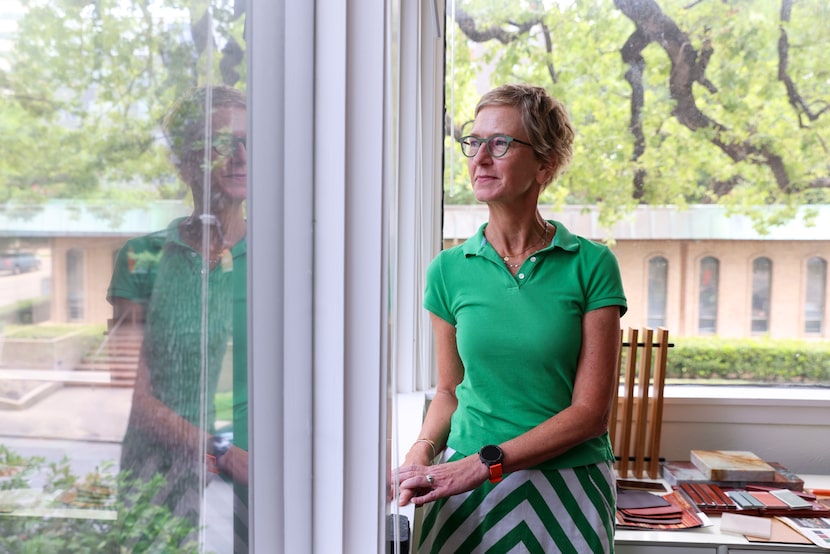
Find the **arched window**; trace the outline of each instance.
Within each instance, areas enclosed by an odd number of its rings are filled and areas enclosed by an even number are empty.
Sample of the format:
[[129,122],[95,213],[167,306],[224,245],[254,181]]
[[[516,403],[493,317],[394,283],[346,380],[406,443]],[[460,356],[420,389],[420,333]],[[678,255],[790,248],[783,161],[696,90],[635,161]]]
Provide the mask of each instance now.
[[767,333],[769,329],[771,290],[771,285],[772,263],[770,259],[765,257],[759,257],[753,261],[752,280],[751,328],[751,333],[756,334]]
[[648,325],[653,328],[665,326],[666,317],[668,260],[660,255],[649,259],[648,276]]
[[74,248],[67,251],[66,256],[66,279],[67,301],[67,316],[70,321],[76,321],[84,319],[84,286],[83,263],[83,251]]
[[804,332],[808,334],[819,334],[823,332],[823,322],[825,307],[827,272],[827,261],[820,257],[812,257],[807,262],[807,268],[804,308]]
[[719,275],[719,261],[713,257],[704,257],[700,263],[699,300],[698,332],[702,334],[714,334],[717,330],[718,293]]

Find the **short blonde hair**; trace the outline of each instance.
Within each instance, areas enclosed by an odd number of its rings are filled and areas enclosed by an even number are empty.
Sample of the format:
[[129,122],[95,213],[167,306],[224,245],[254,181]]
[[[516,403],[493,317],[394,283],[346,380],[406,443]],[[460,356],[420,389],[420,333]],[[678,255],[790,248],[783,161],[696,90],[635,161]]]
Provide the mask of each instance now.
[[573,149],[574,131],[567,112],[563,104],[554,98],[542,87],[523,84],[506,84],[491,90],[483,95],[476,106],[476,115],[484,108],[490,106],[510,106],[518,109],[521,115],[521,121],[537,158],[542,162],[553,167],[550,178],[543,186],[548,185],[565,172],[573,157]]

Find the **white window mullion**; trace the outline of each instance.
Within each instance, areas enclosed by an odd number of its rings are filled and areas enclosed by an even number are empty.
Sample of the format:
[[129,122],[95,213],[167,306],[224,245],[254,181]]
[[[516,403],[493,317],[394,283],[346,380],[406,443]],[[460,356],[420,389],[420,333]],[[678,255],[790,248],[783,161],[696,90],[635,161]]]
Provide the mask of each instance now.
[[313,99],[308,91],[313,90],[314,6],[305,2],[285,3],[266,0],[248,0],[249,183],[249,271],[248,290],[250,465],[251,469],[250,506],[250,552],[306,552],[312,536],[311,464],[312,356],[311,344],[313,180]]

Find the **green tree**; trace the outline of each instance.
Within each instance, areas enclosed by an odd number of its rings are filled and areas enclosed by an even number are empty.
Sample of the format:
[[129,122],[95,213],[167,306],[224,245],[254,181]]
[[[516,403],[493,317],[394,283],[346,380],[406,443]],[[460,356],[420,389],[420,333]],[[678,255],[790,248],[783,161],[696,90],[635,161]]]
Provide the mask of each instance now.
[[[759,231],[792,217],[799,206],[827,202],[830,174],[827,161],[830,136],[830,65],[823,54],[829,39],[820,22],[830,22],[830,6],[822,0],[774,1],[581,0],[573,2],[542,0],[508,3],[491,0],[465,0],[456,4],[455,75],[447,84],[455,98],[474,99],[468,104],[456,104],[448,134],[457,138],[462,126],[471,118],[472,105],[481,91],[475,91],[474,72],[489,75],[491,86],[515,80],[543,85],[568,106],[577,132],[574,161],[569,171],[544,194],[546,202],[599,205],[601,222],[609,226],[640,204],[683,206],[690,203],[717,203],[755,218]],[[462,192],[447,198],[451,202],[468,202],[470,195]],[[451,170],[457,176],[467,174],[457,166]]]
[[103,198],[126,202],[158,197],[183,197],[186,189],[176,180],[158,124],[172,101],[190,87],[209,80],[233,85],[244,81],[243,42],[244,6],[234,6],[233,0],[221,0],[208,10],[206,2],[197,0],[22,0],[25,11],[15,34],[13,49],[7,54],[6,67],[0,71],[0,91],[4,101],[0,105],[0,148],[5,153],[0,161],[0,204],[12,211],[20,204],[36,204],[50,198]]

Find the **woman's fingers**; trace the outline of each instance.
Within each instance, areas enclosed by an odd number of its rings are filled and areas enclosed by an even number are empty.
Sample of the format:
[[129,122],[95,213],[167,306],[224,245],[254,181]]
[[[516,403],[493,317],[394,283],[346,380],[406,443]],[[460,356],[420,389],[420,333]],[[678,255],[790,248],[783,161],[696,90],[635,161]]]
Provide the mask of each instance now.
[[423,500],[433,493],[436,485],[436,477],[430,470],[431,466],[411,466],[413,467],[403,468],[399,471],[399,494],[398,498],[400,506],[404,506],[413,501],[419,505],[424,503],[429,500]]

